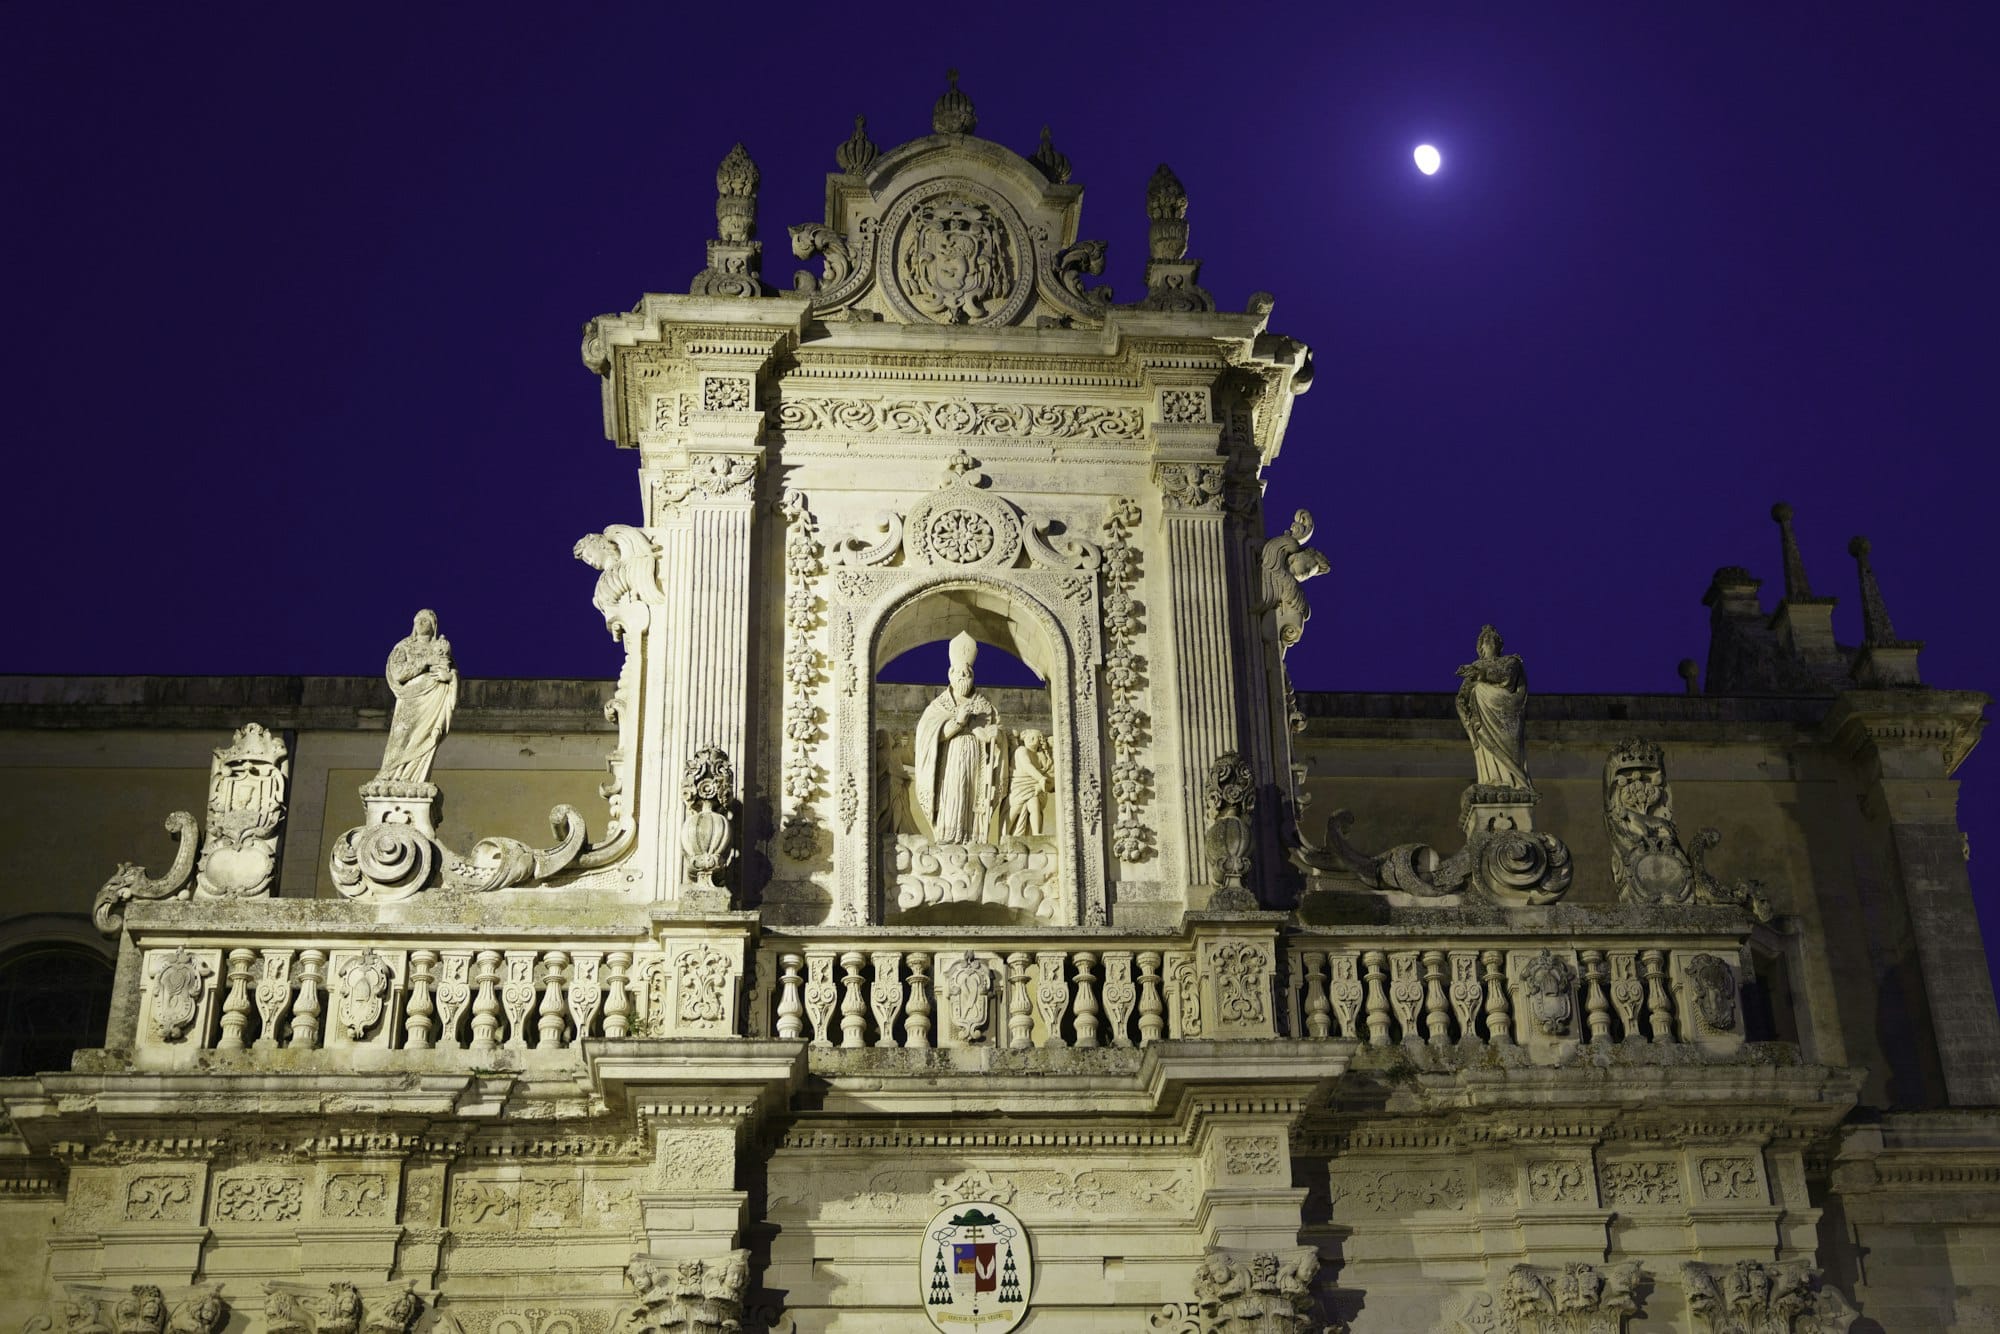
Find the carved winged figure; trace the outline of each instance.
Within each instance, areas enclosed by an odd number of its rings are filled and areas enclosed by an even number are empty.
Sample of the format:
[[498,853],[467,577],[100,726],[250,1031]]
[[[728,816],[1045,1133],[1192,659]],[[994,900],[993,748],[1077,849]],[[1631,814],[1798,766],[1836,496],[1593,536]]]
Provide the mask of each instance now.
[[1305,622],[1310,616],[1310,609],[1300,585],[1307,580],[1330,571],[1330,562],[1321,552],[1305,545],[1313,536],[1314,524],[1310,511],[1299,509],[1288,529],[1266,542],[1261,557],[1264,587],[1264,599],[1261,609],[1275,612],[1277,635],[1281,649],[1293,646],[1301,639]]

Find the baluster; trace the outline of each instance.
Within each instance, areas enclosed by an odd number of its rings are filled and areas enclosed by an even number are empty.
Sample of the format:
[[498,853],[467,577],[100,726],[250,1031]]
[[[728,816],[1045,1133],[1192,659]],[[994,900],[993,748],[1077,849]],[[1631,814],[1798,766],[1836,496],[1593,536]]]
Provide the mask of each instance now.
[[1600,950],[1581,950],[1579,956],[1585,980],[1585,1016],[1589,1042],[1609,1042],[1611,1034],[1611,1012],[1605,988],[1606,968],[1604,953]]
[[603,1027],[606,1039],[623,1039],[630,1031],[631,1000],[628,992],[628,972],[631,962],[630,952],[622,951],[610,951],[606,957],[607,972]]
[[252,1045],[254,1049],[268,1050],[278,1048],[281,1024],[290,1008],[292,997],[292,983],[290,977],[291,950],[265,950],[262,954],[262,975],[255,984],[255,996],[261,1022],[260,1033]]
[[501,999],[506,1012],[508,1028],[504,1044],[507,1048],[524,1050],[528,1047],[527,1020],[535,1005],[538,991],[534,979],[535,951],[510,950],[505,953],[505,980],[501,990]]
[[1478,1035],[1477,1024],[1482,998],[1482,990],[1478,974],[1478,960],[1474,953],[1455,950],[1450,956],[1452,980],[1450,986],[1451,1001],[1458,1025],[1460,1041],[1476,1040]]
[[1450,1044],[1449,1010],[1444,983],[1446,955],[1443,950],[1422,951],[1421,960],[1424,978],[1425,998],[1425,1028],[1428,1041],[1434,1048]]
[[833,974],[835,959],[831,953],[809,952],[807,956],[808,976],[804,997],[814,1034],[812,1045],[819,1048],[830,1048],[835,1045],[832,1040],[832,1024],[838,993]]
[[1423,989],[1419,974],[1418,955],[1414,952],[1397,952],[1389,955],[1390,977],[1390,995],[1401,1039],[1406,1042],[1420,1041],[1418,1016],[1423,1000]]
[[256,951],[247,947],[229,950],[226,967],[227,990],[223,1004],[216,1050],[238,1050],[245,1046],[245,1035],[251,1010],[250,979]]
[[543,958],[543,990],[538,1013],[537,1036],[537,1048],[554,1048],[562,1046],[566,1028],[565,1007],[563,992],[564,975],[568,962],[567,952],[550,949]]
[[1363,967],[1365,974],[1365,1004],[1370,1046],[1388,1046],[1391,1039],[1390,1006],[1384,982],[1386,957],[1381,950],[1368,950],[1363,954]]
[[435,950],[417,949],[410,956],[410,995],[405,1018],[405,1048],[413,1050],[423,1050],[432,1047],[431,1034],[435,1023],[432,990],[434,982],[433,969],[439,957]]
[[924,953],[911,953],[907,959],[910,975],[908,981],[909,994],[905,1018],[905,1046],[910,1049],[927,1049],[931,1047],[932,1007],[929,976],[930,956]]
[[1641,1036],[1640,1012],[1644,999],[1644,988],[1638,979],[1636,951],[1613,951],[1609,955],[1611,981],[1610,995],[1617,1012],[1621,1038],[1626,1041],[1638,1040]]
[[856,950],[841,953],[839,960],[843,973],[841,981],[842,993],[841,1012],[842,1048],[865,1048],[866,1007],[862,997],[863,983],[861,971],[866,956]]
[[1331,1036],[1333,1025],[1332,1011],[1327,992],[1324,972],[1328,955],[1323,951],[1305,951],[1300,956],[1304,985],[1304,1011],[1303,1020],[1305,1035],[1312,1039],[1326,1039]]
[[1132,954],[1128,951],[1108,951],[1103,954],[1106,973],[1102,994],[1108,1016],[1112,1047],[1127,1048],[1133,1046],[1129,1032],[1129,1024],[1138,992],[1132,980]]
[[289,1046],[298,1049],[311,1049],[319,1045],[321,1006],[319,990],[326,953],[317,949],[304,949],[299,954],[300,975],[298,992],[294,1004]]
[[1141,951],[1137,957],[1140,972],[1139,1021],[1140,1045],[1146,1045],[1160,1040],[1164,1032],[1164,1005],[1160,988],[1161,953],[1155,951]]
[[591,1036],[597,1014],[602,1003],[600,966],[601,956],[594,952],[578,952],[572,956],[572,967],[566,990],[567,1004],[575,1039],[580,1041]]
[[1512,1040],[1511,1033],[1512,1025],[1510,1003],[1506,990],[1503,951],[1496,949],[1481,950],[1480,960],[1485,982],[1485,1017],[1489,1041],[1496,1045],[1510,1045]]
[[1061,1033],[1062,1024],[1070,1002],[1068,986],[1064,976],[1067,957],[1066,951],[1041,951],[1036,954],[1039,982],[1036,988],[1036,1001],[1045,1027],[1045,1045],[1050,1048],[1062,1048],[1068,1045]]
[[1356,955],[1348,952],[1329,954],[1330,982],[1330,1000],[1339,1025],[1339,1035],[1346,1039],[1359,1039],[1362,1035],[1360,1018],[1363,1006],[1364,992]]
[[499,1046],[497,1036],[500,1025],[500,999],[496,988],[499,980],[501,953],[493,950],[480,950],[476,958],[474,983],[476,990],[472,1003],[471,1039],[470,1050],[477,1052],[492,1052]]
[[797,954],[786,954],[781,957],[782,974],[777,1012],[777,1036],[784,1040],[798,1040],[804,1036],[804,1009],[801,992],[803,984],[801,975],[804,965],[803,957]]
[[434,1044],[442,1049],[455,1049],[461,1046],[461,1022],[471,998],[472,951],[441,951],[438,969],[439,978],[433,990],[440,1021]]
[[1651,949],[1641,952],[1640,959],[1646,990],[1649,1027],[1654,1044],[1666,1044],[1673,1042],[1672,1002],[1665,974],[1665,955],[1663,950]]
[[1075,1046],[1079,1048],[1093,1048],[1099,1045],[1099,1009],[1096,995],[1094,970],[1097,956],[1091,952],[1078,952],[1075,957],[1077,975],[1074,1025],[1076,1034]]
[[875,1021],[877,1037],[874,1045],[879,1048],[897,1046],[894,1031],[894,1025],[903,1004],[903,988],[900,976],[900,952],[883,951],[872,954],[874,977],[870,992],[870,1003]]
[[1010,1049],[1028,1049],[1033,1047],[1033,1003],[1029,981],[1030,956],[1024,952],[1009,953],[1006,959],[1008,970],[1008,1045]]

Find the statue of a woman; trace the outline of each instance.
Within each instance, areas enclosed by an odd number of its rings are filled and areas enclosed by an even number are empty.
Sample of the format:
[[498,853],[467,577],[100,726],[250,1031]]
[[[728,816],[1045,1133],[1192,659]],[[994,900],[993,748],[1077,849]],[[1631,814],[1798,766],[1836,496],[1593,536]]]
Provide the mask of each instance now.
[[930,822],[935,842],[943,846],[991,842],[993,820],[1005,790],[1006,750],[996,709],[973,689],[973,666],[978,643],[962,632],[949,643],[949,685],[926,708],[919,720],[916,741],[915,803]]
[[447,730],[455,705],[458,681],[448,641],[439,635],[435,613],[427,609],[417,612],[411,633],[393,647],[384,672],[396,699],[383,761],[376,781],[427,783],[435,754]]
[[1533,790],[1525,762],[1525,706],[1527,691],[1524,666],[1518,655],[1502,654],[1503,640],[1491,625],[1483,627],[1477,639],[1475,661],[1457,669],[1462,681],[1456,700],[1457,713],[1473,745],[1478,785]]

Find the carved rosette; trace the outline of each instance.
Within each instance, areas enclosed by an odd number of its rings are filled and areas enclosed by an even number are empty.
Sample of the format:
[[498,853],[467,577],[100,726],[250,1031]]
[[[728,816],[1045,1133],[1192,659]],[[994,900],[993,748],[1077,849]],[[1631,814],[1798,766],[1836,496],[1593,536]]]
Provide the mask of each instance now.
[[1134,596],[1139,580],[1140,552],[1131,540],[1142,519],[1137,502],[1125,498],[1113,503],[1103,526],[1102,604],[1105,650],[1103,670],[1106,726],[1112,749],[1111,793],[1115,814],[1111,841],[1114,854],[1121,863],[1137,864],[1150,853],[1148,826],[1143,816],[1151,775],[1142,761],[1149,720],[1143,706],[1145,695],[1142,663],[1137,648],[1144,607]]
[[781,850],[795,861],[809,861],[819,850],[819,828],[810,803],[822,792],[823,775],[812,754],[821,738],[822,713],[814,699],[814,688],[824,679],[823,660],[813,641],[821,621],[816,584],[825,567],[816,521],[803,495],[792,491],[783,500],[782,512],[786,518],[786,632],[783,668],[786,682],[784,795],[788,805],[781,831]]

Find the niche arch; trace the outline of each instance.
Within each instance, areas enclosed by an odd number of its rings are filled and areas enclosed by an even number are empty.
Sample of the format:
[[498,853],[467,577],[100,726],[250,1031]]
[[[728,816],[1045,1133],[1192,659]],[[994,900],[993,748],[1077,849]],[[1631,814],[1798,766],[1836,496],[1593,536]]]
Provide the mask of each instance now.
[[882,798],[873,751],[876,731],[874,675],[906,649],[963,632],[1014,654],[1042,679],[1049,692],[1056,795],[1049,828],[1058,849],[1053,911],[1044,924],[1066,927],[1107,921],[1105,865],[1102,829],[1101,733],[1096,680],[1100,657],[1096,579],[1070,571],[1008,569],[986,573],[957,568],[897,566],[844,572],[834,608],[836,641],[843,649],[835,707],[841,818],[834,845],[838,921],[848,925],[878,924],[885,916],[887,876],[874,817]]

